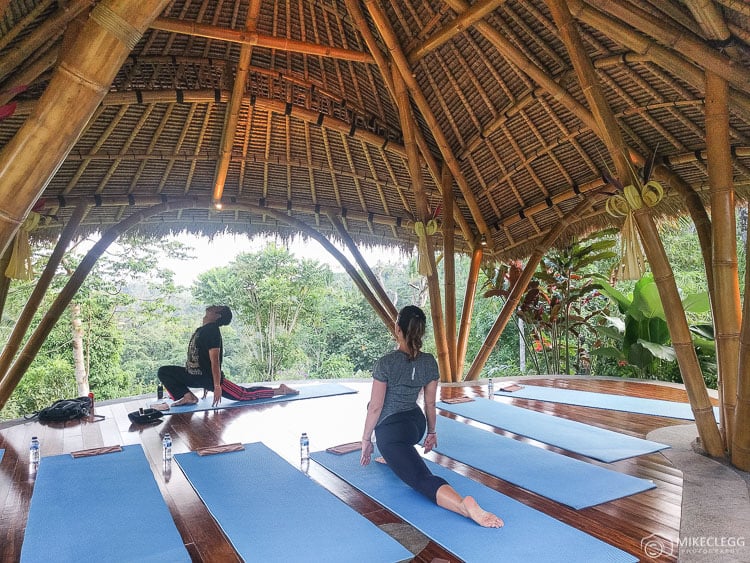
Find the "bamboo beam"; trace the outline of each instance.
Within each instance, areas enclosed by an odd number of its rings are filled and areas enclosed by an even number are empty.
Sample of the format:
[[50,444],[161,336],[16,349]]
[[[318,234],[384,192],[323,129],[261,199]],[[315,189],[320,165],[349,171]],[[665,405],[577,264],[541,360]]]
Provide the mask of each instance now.
[[251,46],[265,47],[266,48],[355,62],[370,64],[375,62],[369,54],[342,48],[279,37],[267,35],[253,31],[244,31],[218,27],[212,25],[160,17],[155,19],[150,27],[157,30],[201,37]]
[[397,321],[398,312],[392,301],[371,269],[341,221],[335,214],[328,214],[329,221],[333,224],[344,243],[349,250],[362,271],[365,277],[370,284],[378,298],[380,303],[387,312],[393,324]]
[[[641,236],[643,246],[652,269],[664,310],[671,312],[665,317],[695,417],[700,437],[707,452],[714,457],[724,456],[724,450],[690,334],[682,305],[671,268],[649,209],[646,205],[632,211]],[[638,185],[638,181],[628,159],[629,150],[624,142],[613,113],[609,107],[598,83],[591,60],[587,55],[565,0],[546,0],[568,51],[585,95],[599,124],[600,133],[609,151],[623,185],[633,184]]]
[[711,297],[715,334],[716,350],[723,430],[726,450],[731,447],[734,428],[737,386],[741,300],[740,296],[736,247],[735,203],[729,140],[728,86],[725,80],[712,72],[706,72],[707,88],[705,110],[706,143],[708,152],[708,175],[710,192],[713,251],[712,267],[716,289]]
[[[597,9],[601,10],[625,22],[639,31],[668,46],[674,53],[686,58],[699,67],[707,69],[721,77],[738,89],[746,93],[750,93],[750,71],[738,61],[734,61],[730,58],[705,44],[703,40],[688,33],[683,29],[672,25],[667,21],[657,18],[631,3],[609,0],[597,0],[596,5]],[[702,6],[704,13],[706,6]]]
[[57,269],[78,227],[88,211],[89,207],[85,202],[79,202],[75,208],[62,231],[54,249],[45,267],[15,324],[11,333],[0,355],[0,387],[8,369],[11,364],[32,321],[53,279]]
[[36,106],[36,110],[0,152],[0,252],[5,249],[52,176],[62,163],[109,88],[124,59],[139,40],[149,21],[163,9],[168,0],[144,0],[137,2],[122,0],[106,0],[96,6],[70,48],[62,56],[51,81]]
[[[395,88],[391,79],[390,62],[386,60],[379,47],[379,43],[370,30],[369,25],[365,19],[359,5],[359,0],[345,0],[346,7],[356,26],[373,56],[385,84],[393,100],[396,100]],[[432,155],[421,130],[417,129],[416,134],[417,142],[428,169],[436,184],[440,186],[441,169]],[[470,226],[459,208],[455,206],[454,218],[459,225],[466,241],[473,240],[474,235]]]
[[[215,170],[214,177],[213,199],[214,205],[220,204],[231,159],[235,133],[246,88],[246,84],[252,53],[252,47],[242,43],[238,61],[236,74],[229,102],[226,109],[225,120],[222,132],[221,147]],[[260,0],[251,0],[249,5],[245,31],[249,33],[255,32],[258,14],[260,9]]]
[[452,182],[452,176],[448,167],[443,167],[442,187],[443,201],[443,209],[442,213],[443,219],[442,229],[443,237],[443,258],[444,280],[445,318],[446,338],[449,358],[451,381],[458,382],[457,355],[457,328],[456,305],[455,256],[455,226],[453,218],[454,209],[454,198]]
[[484,247],[475,241],[475,245],[472,254],[465,292],[457,342],[457,363],[456,380],[461,381],[463,377],[463,368],[465,361],[467,350],[473,310],[476,294],[476,289],[478,282],[478,278],[483,257],[483,253]]
[[456,18],[437,31],[407,54],[407,59],[412,66],[429,53],[449,41],[455,36],[466,31],[477,22],[506,2],[506,0],[479,0],[462,14],[458,14]]
[[491,235],[472,191],[461,170],[460,165],[453,154],[447,139],[441,129],[439,124],[414,76],[413,72],[381,7],[376,0],[364,0],[372,18],[391,54],[393,61],[416,105],[435,139],[444,161],[449,168],[462,193],[477,228],[480,234],[486,235],[488,243],[491,246]]
[[3,83],[3,92],[0,92],[0,105],[6,104],[12,100],[18,88],[31,84],[43,74],[53,67],[57,60],[58,56],[58,51],[57,47],[53,47],[45,52],[30,64],[23,66],[21,70]]
[[[705,81],[703,71],[671,50],[645,38],[640,34],[580,0],[568,0],[568,5],[573,17],[604,33],[617,42],[636,53],[648,56],[651,61],[686,81],[701,91],[705,91]],[[746,118],[750,118],[750,96],[744,91],[736,90],[730,92],[730,99],[737,111],[742,113]],[[750,87],[747,83],[746,88]]]
[[[541,260],[567,226],[567,222],[559,221],[535,247],[518,279],[511,289],[505,302],[495,322],[488,333],[473,362],[465,378],[466,381],[472,381],[478,378],[486,362],[522,298]],[[571,222],[584,213],[595,204],[596,198],[586,198],[581,201],[568,217],[568,222]]]
[[41,25],[28,34],[23,40],[16,44],[10,52],[5,54],[0,61],[0,81],[4,78],[53,38],[59,38],[64,32],[69,22],[74,19],[92,4],[91,0],[75,0],[60,8]]
[[[404,139],[404,143],[407,153],[407,161],[414,191],[418,219],[426,229],[427,224],[430,217],[427,200],[423,186],[422,170],[419,164],[418,152],[414,132],[416,125],[411,109],[411,103],[406,85],[398,70],[394,68],[392,77],[396,92],[396,98]],[[431,237],[424,233],[424,248],[419,252],[424,252],[428,261],[429,271],[426,275],[430,301],[430,309],[441,381],[450,381],[451,375],[443,315],[437,265],[435,260],[433,243]]]

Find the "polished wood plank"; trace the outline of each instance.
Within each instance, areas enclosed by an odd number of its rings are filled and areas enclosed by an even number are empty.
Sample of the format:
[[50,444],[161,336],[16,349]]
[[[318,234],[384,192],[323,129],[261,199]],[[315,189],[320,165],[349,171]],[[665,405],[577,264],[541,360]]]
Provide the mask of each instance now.
[[[47,424],[34,421],[0,424],[0,448],[7,449],[0,466],[0,561],[15,561],[19,558],[33,485],[33,475],[29,475],[28,444],[33,434],[40,438],[43,457],[85,449],[116,445],[142,444],[161,492],[193,561],[240,561],[236,553],[175,462],[167,472],[161,458],[161,438],[166,431],[172,435],[174,454],[222,444],[262,441],[290,463],[299,466],[299,434],[307,431],[313,451],[356,440],[360,434],[371,384],[365,381],[343,383],[358,390],[356,394],[167,416],[158,424],[147,426],[131,424],[126,413],[149,405],[155,398],[141,397],[123,401],[97,403],[95,412],[106,419]],[[577,511],[522,489],[436,453],[426,456],[430,459],[645,560],[640,540],[653,534],[678,544],[682,497],[682,474],[659,452],[607,465],[497,429],[485,429],[621,472],[654,481],[656,489]],[[504,397],[495,399],[549,414],[640,437],[657,428],[686,422],[680,420]],[[523,383],[687,402],[685,389],[653,383],[590,378],[544,378],[525,379]],[[310,463],[309,476],[377,525],[402,523],[401,519],[315,463]],[[486,396],[486,387],[477,385],[441,386],[441,398]],[[413,560],[422,562],[458,560],[432,541]],[[468,424],[483,425],[444,413]],[[665,555],[659,561],[677,561]],[[248,526],[252,525],[253,514],[248,514]],[[240,483],[235,486],[254,486]]]

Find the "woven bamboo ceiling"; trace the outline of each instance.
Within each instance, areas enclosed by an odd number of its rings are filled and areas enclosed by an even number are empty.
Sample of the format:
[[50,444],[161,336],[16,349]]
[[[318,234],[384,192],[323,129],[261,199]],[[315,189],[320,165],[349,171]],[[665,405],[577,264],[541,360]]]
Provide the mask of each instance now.
[[[582,199],[612,192],[602,175],[615,169],[551,8],[567,7],[636,167],[656,153],[666,196],[656,212],[674,214],[682,210],[685,190],[708,192],[705,131],[706,69],[727,80],[734,186],[739,193],[750,184],[750,9],[746,0],[478,0],[472,4],[462,0],[172,0],[134,43],[131,55],[118,65],[112,85],[42,192],[38,208],[48,215],[38,232],[57,232],[80,200],[91,204],[82,226],[89,230],[105,228],[160,202],[193,198],[197,204],[146,218],[142,224],[153,233],[186,230],[201,232],[294,233],[305,225],[328,236],[339,237],[341,225],[361,244],[414,245],[414,221],[420,217],[418,194],[424,190],[429,213],[443,219],[445,190],[455,195],[457,249],[466,251],[484,234],[495,256],[523,256],[551,228],[565,222]],[[96,47],[73,41],[92,10],[104,22],[107,1],[0,0],[0,105],[5,104],[0,129],[0,147],[6,146],[31,118],[69,48],[89,51],[84,56],[97,59]],[[616,223],[599,201],[566,231],[574,234]],[[406,132],[399,112],[406,91],[415,130]],[[44,153],[28,155],[10,165],[30,167],[46,158]],[[418,165],[410,167],[409,153],[419,154]],[[410,150],[412,136],[420,152]]]

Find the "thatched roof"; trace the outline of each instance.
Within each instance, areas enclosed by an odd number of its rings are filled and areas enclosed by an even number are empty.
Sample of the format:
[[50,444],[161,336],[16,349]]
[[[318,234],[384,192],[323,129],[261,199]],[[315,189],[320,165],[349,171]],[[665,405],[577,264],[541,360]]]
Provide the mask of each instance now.
[[[419,214],[394,87],[394,73],[403,75],[416,121],[424,189],[431,212],[440,213],[444,188],[453,190],[458,211],[456,250],[467,251],[479,235],[487,235],[496,256],[522,256],[586,197],[606,189],[601,172],[615,170],[547,3],[541,0],[403,0],[362,2],[358,0],[250,1],[172,0],[135,43],[101,102],[42,193],[46,215],[40,233],[57,231],[81,199],[91,204],[81,228],[98,229],[117,223],[136,210],[189,197],[195,205],[152,216],[141,225],[155,234],[184,229],[209,233],[226,229],[251,233],[296,231],[283,220],[288,216],[328,236],[339,236],[328,215],[338,216],[355,241],[367,244],[415,244],[413,221]],[[735,189],[742,194],[750,182],[750,7],[740,0],[611,0],[567,0],[608,103],[633,154],[644,160],[657,152],[667,196],[656,212],[674,214],[683,210],[683,198],[673,184],[702,193],[708,188],[704,120],[705,70],[726,78],[730,89],[730,131]],[[0,25],[0,104],[13,104],[0,124],[0,148],[6,145],[34,113],[67,48],[85,49],[72,40],[96,1],[9,0]],[[566,232],[578,233],[621,222],[606,214],[603,199]],[[19,166],[32,167],[46,154],[25,154]],[[215,211],[210,203],[220,192],[225,210]],[[454,179],[442,186],[447,169]]]

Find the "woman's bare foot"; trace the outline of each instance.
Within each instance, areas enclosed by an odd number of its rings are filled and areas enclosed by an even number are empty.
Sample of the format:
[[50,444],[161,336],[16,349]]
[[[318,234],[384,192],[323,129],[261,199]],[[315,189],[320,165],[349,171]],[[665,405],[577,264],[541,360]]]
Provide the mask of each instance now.
[[460,504],[465,511],[464,515],[471,519],[481,526],[485,527],[496,528],[502,527],[504,524],[503,520],[492,513],[488,512],[481,508],[474,498],[470,496],[466,496]]
[[280,384],[277,395],[295,395],[299,394],[299,390],[296,390],[284,384]]
[[385,459],[381,456],[378,457],[374,459],[375,462],[387,465],[387,463]]
[[192,405],[198,403],[198,398],[191,392],[187,392],[182,398],[172,403],[171,406],[175,406]]

